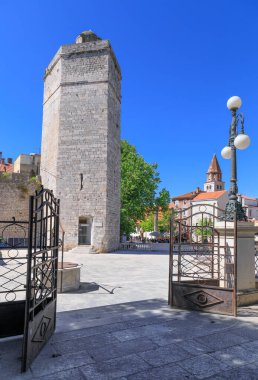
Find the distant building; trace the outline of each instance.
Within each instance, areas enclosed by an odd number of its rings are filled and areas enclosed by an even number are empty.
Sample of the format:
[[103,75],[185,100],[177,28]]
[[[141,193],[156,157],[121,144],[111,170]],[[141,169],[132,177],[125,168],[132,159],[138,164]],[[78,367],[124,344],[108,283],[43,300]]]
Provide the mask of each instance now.
[[30,182],[30,176],[26,173],[14,172],[14,166],[12,158],[4,159],[1,151],[0,153],[0,200],[1,220],[10,220],[14,217],[17,220],[28,220],[29,212],[29,196],[35,193],[37,185],[35,182]]
[[239,195],[239,200],[240,200],[245,211],[246,215],[248,218],[249,219],[253,219],[258,220],[258,199],[256,198],[252,198],[247,196],[241,195]]
[[196,189],[190,192],[176,196],[172,198],[172,202],[169,206],[169,208],[173,208],[175,210],[182,210],[183,215],[181,216],[186,217],[188,217],[189,216],[187,210],[191,205],[191,201],[199,194],[204,193],[198,186]]
[[7,162],[4,157],[3,159],[2,152],[0,152],[0,172],[13,172],[13,167],[12,158],[7,158]]
[[179,195],[172,198],[172,202],[169,207],[177,210],[181,210],[183,219],[190,216],[190,210],[186,210],[192,205],[209,204],[215,206],[219,208],[224,209],[226,204],[228,200],[228,192],[224,188],[224,183],[222,180],[222,172],[217,159],[216,155],[214,154],[210,163],[208,170],[206,174],[206,181],[204,184],[204,190],[201,190],[199,186],[191,192]]
[[[222,180],[222,172],[217,159],[216,155],[214,154],[208,169],[206,180],[204,184],[204,190],[202,190],[198,187],[194,190],[188,193],[183,194],[176,196],[172,198],[172,203],[170,204],[170,208],[179,209],[183,210],[183,216],[187,218],[187,212],[185,209],[189,208],[193,200],[200,195],[200,197],[208,192],[212,193],[220,191],[224,191],[224,183]],[[209,198],[213,197],[210,193]],[[207,199],[204,195],[204,199]],[[202,198],[198,198],[199,200]]]
[[[169,207],[182,212],[182,217],[187,217],[190,215],[190,211],[185,210],[192,205],[200,205],[200,206],[204,204],[217,207],[224,210],[229,197],[227,192],[224,188],[225,183],[222,180],[222,172],[216,156],[215,154],[214,154],[208,169],[207,174],[206,181],[204,184],[204,192],[198,186],[194,191],[176,196],[172,198],[172,202]],[[244,195],[238,194],[238,198],[242,205],[245,211],[247,218],[250,219],[258,220],[258,199],[249,197]]]
[[16,173],[21,173],[26,174],[30,176],[35,176],[39,175],[40,171],[40,158],[41,158],[40,154],[38,154],[32,153],[28,155],[24,154],[20,154],[16,159],[14,162],[14,166],[13,171]]
[[206,206],[205,212],[209,213],[212,215],[220,216],[218,215],[223,213],[219,211],[217,211],[217,208],[224,210],[229,198],[228,197],[228,192],[225,190],[220,190],[222,191],[208,192],[202,193],[197,195],[192,201],[192,205],[194,206],[201,205],[205,204]]

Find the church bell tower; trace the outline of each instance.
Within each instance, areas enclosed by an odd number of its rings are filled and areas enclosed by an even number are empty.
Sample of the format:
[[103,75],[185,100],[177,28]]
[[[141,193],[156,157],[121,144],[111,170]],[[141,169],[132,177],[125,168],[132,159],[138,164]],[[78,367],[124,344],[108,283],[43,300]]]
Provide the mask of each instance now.
[[207,172],[206,182],[204,184],[204,190],[207,192],[211,192],[224,190],[224,183],[222,180],[222,172],[217,159],[216,155],[214,154]]

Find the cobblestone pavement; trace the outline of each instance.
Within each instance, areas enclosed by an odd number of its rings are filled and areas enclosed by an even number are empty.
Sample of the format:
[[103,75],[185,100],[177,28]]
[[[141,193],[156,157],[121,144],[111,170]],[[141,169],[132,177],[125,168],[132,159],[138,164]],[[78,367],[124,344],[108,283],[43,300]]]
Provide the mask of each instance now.
[[[124,255],[118,254],[92,255],[91,254],[71,258],[75,261],[83,264],[82,279],[82,288],[78,292],[63,294],[58,297],[57,331],[26,373],[19,375],[22,337],[0,342],[0,379],[40,379],[44,380],[73,379],[77,380],[86,379],[98,380],[115,379],[125,380],[206,379],[258,379],[258,306],[239,309],[238,318],[173,309],[167,306],[167,255],[147,254]],[[66,260],[72,259],[67,255]]]

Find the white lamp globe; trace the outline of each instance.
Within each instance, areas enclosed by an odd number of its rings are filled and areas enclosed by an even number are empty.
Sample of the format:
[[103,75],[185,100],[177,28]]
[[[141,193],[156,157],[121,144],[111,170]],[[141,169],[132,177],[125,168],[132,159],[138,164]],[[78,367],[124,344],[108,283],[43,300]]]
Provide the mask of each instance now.
[[241,133],[235,138],[234,143],[235,147],[241,150],[246,149],[250,144],[250,139],[248,135]]
[[221,152],[222,157],[226,159],[230,159],[231,157],[231,148],[228,146],[227,146],[223,148]]
[[238,96],[234,96],[230,98],[229,98],[227,102],[227,108],[230,110],[235,109],[239,109],[241,107],[242,103],[242,101],[240,97]]

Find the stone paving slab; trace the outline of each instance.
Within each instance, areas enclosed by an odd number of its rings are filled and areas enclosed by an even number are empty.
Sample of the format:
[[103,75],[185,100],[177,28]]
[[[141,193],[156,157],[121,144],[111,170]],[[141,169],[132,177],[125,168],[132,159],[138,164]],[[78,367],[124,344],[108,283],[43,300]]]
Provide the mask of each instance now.
[[198,357],[191,358],[186,360],[180,361],[180,366],[187,370],[190,374],[194,376],[198,379],[204,379],[210,376],[212,376],[222,372],[230,368],[227,364],[218,360],[207,354],[203,354]]
[[145,351],[141,353],[137,354],[142,358],[146,361],[146,362],[155,367],[157,367],[171,363],[179,362],[179,361],[191,358],[192,354],[181,348],[175,344],[171,344],[173,345],[168,345],[152,350]]
[[139,354],[141,352],[152,350],[158,348],[158,347],[154,342],[147,338],[139,338],[133,340],[111,344],[99,347],[88,347],[87,350],[93,358],[97,361],[101,361],[119,357],[122,355],[127,355],[135,353]]
[[173,364],[166,365],[159,367],[153,368],[149,370],[139,372],[135,374],[131,375],[126,378],[128,380],[171,380],[196,379],[196,377],[190,375],[190,373],[185,370],[181,367],[172,363]]
[[[258,323],[248,323],[237,318],[191,312],[186,310],[170,309],[164,300],[150,300],[146,301],[74,311],[74,319],[84,320],[84,328],[77,329],[78,325],[71,325],[69,321],[71,317],[70,312],[59,313],[59,323],[64,325],[60,327],[60,333],[55,333],[26,374],[19,374],[21,350],[21,338],[0,343],[0,375],[4,374],[4,379],[40,379],[44,380],[65,379],[85,380],[118,379],[122,380],[143,379],[197,379],[216,378],[225,373],[236,378],[239,370],[243,379],[246,372],[255,377],[256,366],[258,359],[258,341],[255,334],[257,330]],[[98,323],[99,319],[96,319],[96,327],[92,326],[93,317],[96,313],[104,323],[101,327]],[[120,322],[121,315],[117,310],[127,310],[127,320]],[[198,336],[189,333],[198,330]],[[111,324],[109,313],[113,316]],[[242,369],[247,366],[248,373]],[[202,336],[199,335],[202,330]]]
[[92,365],[82,367],[81,369],[83,373],[86,377],[86,379],[96,380],[105,379],[114,379],[124,377],[129,375],[135,373],[151,368],[151,366],[145,362],[142,358],[135,354],[125,356],[121,356],[118,358],[102,361],[104,362],[98,362]]
[[258,378],[258,366],[251,364],[251,366],[250,364],[243,366],[232,370],[232,369],[222,372],[215,376],[213,376],[207,379],[214,380],[257,380]]
[[248,342],[248,339],[246,339],[240,336],[238,336],[234,334],[229,331],[225,334],[224,330],[223,332],[218,332],[214,334],[207,335],[202,337],[196,338],[196,341],[203,345],[208,347],[210,351],[214,351],[218,350],[222,348],[226,348],[240,344]]
[[241,366],[248,364],[257,363],[258,361],[258,351],[254,351],[250,349],[247,349],[246,346],[242,345],[235,345],[235,346],[228,348],[223,349],[214,352],[209,355],[221,362],[227,363],[230,367]]

